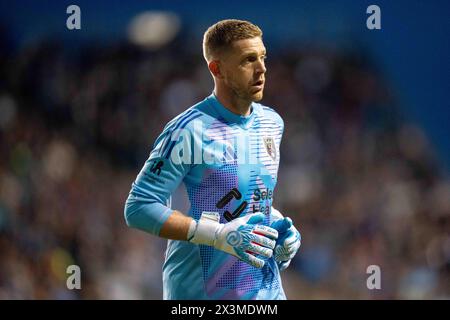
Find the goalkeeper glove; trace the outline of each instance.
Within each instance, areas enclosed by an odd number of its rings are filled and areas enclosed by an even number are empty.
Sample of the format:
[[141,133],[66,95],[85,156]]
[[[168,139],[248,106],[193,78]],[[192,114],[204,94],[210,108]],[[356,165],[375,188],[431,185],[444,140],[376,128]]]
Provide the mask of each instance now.
[[288,267],[290,263],[292,258],[294,257],[301,245],[301,235],[299,231],[295,228],[291,219],[286,217],[276,220],[272,222],[271,227],[279,231],[279,237],[277,241],[276,246],[274,250],[274,257],[279,267],[280,271],[284,270]]
[[203,212],[199,221],[192,220],[188,234],[188,241],[197,244],[208,245],[232,255],[249,264],[258,268],[262,268],[266,262],[262,259],[257,257],[256,254],[268,258],[272,257],[278,234],[277,230],[270,227],[257,224],[263,221],[265,216],[261,213],[253,214],[238,218],[224,224],[220,224],[220,215],[216,212]]

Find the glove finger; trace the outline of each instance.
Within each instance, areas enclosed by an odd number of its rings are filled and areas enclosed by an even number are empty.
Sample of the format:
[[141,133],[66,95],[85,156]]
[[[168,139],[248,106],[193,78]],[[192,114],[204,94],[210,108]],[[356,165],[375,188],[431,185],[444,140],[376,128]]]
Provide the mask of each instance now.
[[283,261],[288,260],[288,254],[282,250],[279,249],[283,247],[276,246],[274,252],[275,256],[275,260],[278,261]]
[[256,213],[244,217],[244,222],[245,220],[247,224],[255,224],[260,223],[264,221],[265,215],[262,213]]
[[260,235],[252,233],[250,235],[250,241],[265,247],[272,249],[274,249],[276,244],[275,240],[273,240],[265,236]]
[[281,246],[284,248],[284,252],[288,254],[296,253],[300,247],[301,245],[300,241],[295,241],[297,242],[293,242],[291,245],[287,246]]
[[290,264],[291,260],[286,260],[288,261],[283,261],[279,263],[279,270],[282,271],[286,269]]
[[274,250],[275,254],[275,260],[280,261],[284,261],[290,259],[291,259],[295,256],[297,252],[297,248],[291,248],[289,249],[279,245],[277,245]]
[[283,246],[286,247],[293,247],[297,246],[300,242],[300,234],[296,229],[294,230],[289,230],[289,234],[285,240],[284,239]]
[[285,218],[274,221],[271,225],[271,227],[277,230],[278,230],[279,233],[287,232],[292,225],[292,221],[289,217],[285,217]]
[[277,245],[274,250],[277,255],[291,256],[289,255],[294,254],[295,254],[297,250],[295,248],[291,247],[292,248],[287,248],[283,246]]
[[278,232],[276,229],[263,225],[256,225],[253,230],[253,234],[254,233],[268,237],[272,239],[277,239],[278,237]]
[[261,259],[256,257],[253,255],[246,252],[240,252],[238,256],[241,260],[257,268],[261,268],[264,266],[265,262],[265,261]]
[[259,254],[265,257],[270,258],[271,258],[273,254],[273,250],[268,248],[251,243],[246,247],[246,251],[251,254],[253,253],[255,254]]
[[286,261],[291,259],[296,255],[291,255],[284,254],[280,255],[276,255],[274,256],[275,260],[275,261],[280,262]]
[[293,248],[293,250],[291,251],[297,252],[298,250],[301,246],[301,239],[299,239],[295,242],[294,242],[292,246],[289,246]]

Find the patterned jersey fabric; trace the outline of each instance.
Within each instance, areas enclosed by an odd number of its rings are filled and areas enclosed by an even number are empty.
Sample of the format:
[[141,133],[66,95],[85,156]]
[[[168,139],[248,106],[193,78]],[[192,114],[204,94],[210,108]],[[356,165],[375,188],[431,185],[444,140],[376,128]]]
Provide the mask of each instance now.
[[[257,211],[266,214],[264,224],[269,225],[272,219],[271,210],[280,156],[279,149],[284,127],[283,120],[273,109],[257,103],[252,103],[250,116],[237,115],[226,109],[212,94],[204,100],[193,106],[168,123],[156,141],[149,157],[133,185],[126,205],[134,205],[136,210],[145,209],[152,218],[142,219],[143,228],[157,235],[162,225],[172,211],[169,207],[170,197],[181,182],[185,184],[190,203],[190,209],[187,214],[198,220],[203,211],[214,211],[220,214],[221,224]],[[169,240],[163,270],[164,299],[285,299],[278,268],[273,258],[267,259],[264,267],[260,269],[251,266],[226,253],[207,246],[192,244],[186,241]]]

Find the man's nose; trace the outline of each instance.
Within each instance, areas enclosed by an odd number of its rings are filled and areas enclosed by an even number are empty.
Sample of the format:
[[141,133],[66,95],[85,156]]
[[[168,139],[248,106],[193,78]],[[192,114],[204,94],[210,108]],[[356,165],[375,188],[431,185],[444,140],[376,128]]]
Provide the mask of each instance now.
[[266,73],[267,70],[265,66],[264,60],[259,60],[258,65],[257,63],[256,71],[259,73]]

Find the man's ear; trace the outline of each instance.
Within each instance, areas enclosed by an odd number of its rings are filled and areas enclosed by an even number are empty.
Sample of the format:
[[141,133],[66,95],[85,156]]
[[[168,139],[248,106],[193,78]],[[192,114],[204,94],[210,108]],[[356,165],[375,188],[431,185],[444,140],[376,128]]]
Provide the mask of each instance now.
[[213,60],[208,63],[208,67],[211,73],[216,77],[221,78],[222,76],[220,68],[220,64],[219,61],[215,60]]

